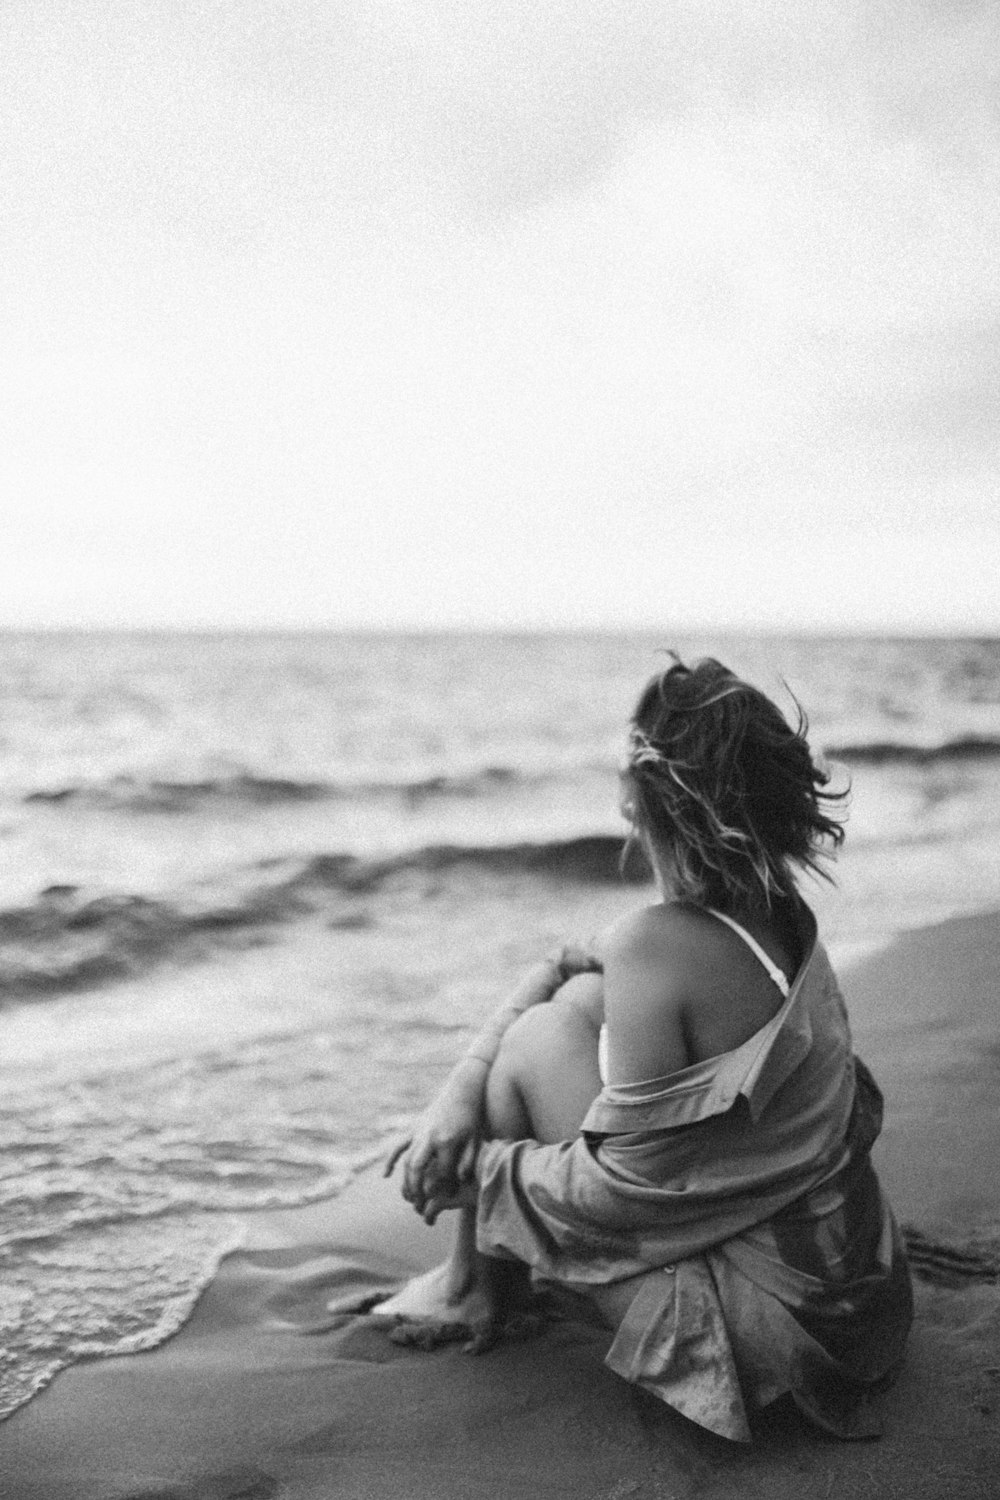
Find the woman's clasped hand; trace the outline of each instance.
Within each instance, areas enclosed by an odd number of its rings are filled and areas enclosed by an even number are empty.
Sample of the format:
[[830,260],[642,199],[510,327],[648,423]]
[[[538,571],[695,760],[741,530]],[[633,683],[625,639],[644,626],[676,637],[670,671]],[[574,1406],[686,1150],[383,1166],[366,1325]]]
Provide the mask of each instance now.
[[471,1187],[470,1202],[475,1198],[475,1158],[479,1143],[486,1065],[475,1058],[465,1058],[453,1071],[436,1097],[419,1119],[412,1135],[396,1145],[388,1158],[384,1174],[389,1177],[401,1159],[403,1163],[402,1195],[430,1225],[443,1209],[462,1206],[462,1188]]
[[537,1003],[544,1003],[574,974],[601,971],[596,942],[564,944],[527,975],[497,1019],[475,1039],[468,1053],[458,1062],[438,1094],[419,1119],[412,1134],[395,1145],[386,1161],[385,1176],[389,1177],[401,1160],[403,1165],[402,1195],[430,1225],[442,1211],[475,1203],[475,1163],[482,1132],[486,1080],[510,1018]]

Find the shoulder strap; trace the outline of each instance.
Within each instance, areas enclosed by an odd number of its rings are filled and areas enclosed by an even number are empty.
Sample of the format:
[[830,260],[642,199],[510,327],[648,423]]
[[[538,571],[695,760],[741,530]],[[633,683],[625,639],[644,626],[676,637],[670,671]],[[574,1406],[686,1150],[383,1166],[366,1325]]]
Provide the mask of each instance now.
[[789,982],[783,971],[776,965],[758,942],[739,924],[725,913],[712,908],[705,908],[708,912],[733,930],[744,942],[761,963],[771,979],[775,983],[783,997],[787,999],[790,992]]

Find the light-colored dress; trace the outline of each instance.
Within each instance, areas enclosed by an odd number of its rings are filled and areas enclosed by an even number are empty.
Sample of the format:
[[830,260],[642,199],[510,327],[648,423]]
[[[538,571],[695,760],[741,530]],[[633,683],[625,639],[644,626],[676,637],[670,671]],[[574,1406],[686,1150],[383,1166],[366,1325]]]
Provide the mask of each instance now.
[[749,1441],[748,1412],[788,1392],[808,1417],[839,1437],[878,1435],[868,1398],[898,1371],[913,1311],[909,1275],[899,1235],[868,1158],[881,1126],[881,1095],[866,1069],[853,1055],[845,1006],[810,912],[802,908],[804,960],[777,1014],[740,1047],[661,1078],[602,1088],[575,1140],[546,1146],[533,1141],[483,1143],[479,1156],[478,1243],[485,1253],[517,1257],[545,1278],[591,1287],[634,1280],[635,1292],[605,1360],[615,1372],[648,1389],[690,1419],[730,1439]]

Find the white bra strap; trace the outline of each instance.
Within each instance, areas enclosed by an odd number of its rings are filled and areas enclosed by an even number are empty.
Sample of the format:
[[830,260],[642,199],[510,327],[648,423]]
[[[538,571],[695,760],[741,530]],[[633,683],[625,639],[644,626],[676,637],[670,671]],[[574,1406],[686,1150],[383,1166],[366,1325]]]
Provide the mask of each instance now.
[[738,923],[726,914],[713,908],[704,908],[711,914],[733,930],[745,943],[763,965],[769,976],[779,989],[783,997],[787,999],[790,992],[789,982],[783,971],[776,965],[758,942]]

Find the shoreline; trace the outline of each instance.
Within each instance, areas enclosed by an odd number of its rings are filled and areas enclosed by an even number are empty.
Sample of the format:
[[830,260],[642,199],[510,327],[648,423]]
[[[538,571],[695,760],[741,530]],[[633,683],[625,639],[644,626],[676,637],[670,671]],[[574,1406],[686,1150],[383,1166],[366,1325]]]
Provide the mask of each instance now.
[[[556,1323],[537,1339],[474,1360],[453,1347],[428,1356],[397,1348],[361,1318],[331,1329],[328,1298],[386,1286],[439,1260],[448,1226],[427,1231],[389,1185],[367,1173],[339,1196],[301,1207],[243,1214],[244,1247],[228,1256],[181,1330],[150,1352],[94,1360],[71,1368],[0,1426],[0,1488],[5,1500],[196,1500],[400,1496],[423,1500],[524,1495],[646,1499],[694,1495],[810,1500],[835,1496],[973,1500],[993,1496],[1000,1458],[1000,1288],[986,1276],[918,1283],[918,1318],[904,1375],[885,1401],[886,1437],[874,1445],[830,1444],[792,1417],[765,1416],[757,1445],[749,1453],[713,1438],[631,1390],[601,1366],[607,1333],[582,1323]],[[886,1093],[886,1124],[874,1159],[899,1220],[951,1245],[1000,1245],[1000,1084],[995,998],[1000,989],[1000,914],[985,911],[910,931],[844,968],[841,978],[858,1049]]]

